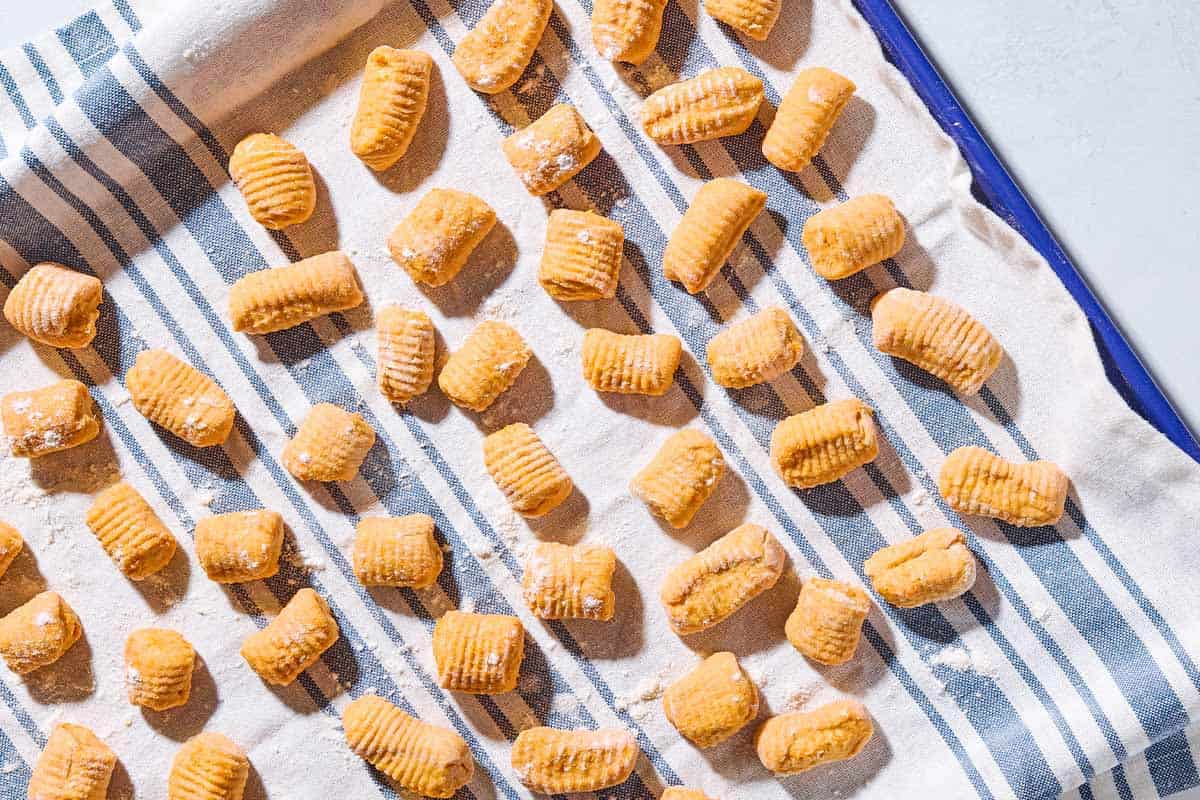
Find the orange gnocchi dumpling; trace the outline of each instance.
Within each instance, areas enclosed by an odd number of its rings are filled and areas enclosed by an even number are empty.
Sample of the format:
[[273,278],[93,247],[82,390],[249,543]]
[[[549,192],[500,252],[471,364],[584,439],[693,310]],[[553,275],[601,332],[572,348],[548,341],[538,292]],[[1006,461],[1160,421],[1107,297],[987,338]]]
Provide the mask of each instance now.
[[86,515],[86,523],[117,567],[131,580],[141,580],[166,567],[175,554],[177,543],[173,535],[146,500],[129,484],[122,481],[106,489],[96,496]]
[[56,263],[45,262],[35,265],[24,274],[10,292],[3,306],[3,315],[15,329],[30,339],[52,347],[82,348],[90,344],[96,334],[96,323],[103,294],[102,283],[98,278],[74,271]]
[[215,381],[164,350],[147,350],[139,353],[132,368],[126,373],[125,384],[135,408],[146,418],[196,447],[219,445],[226,441],[234,425],[235,409],[230,398]]
[[82,626],[74,611],[62,597],[53,591],[44,591],[0,619],[0,653],[9,669],[18,674],[25,674],[58,661],[82,636]]
[[872,409],[856,397],[822,404],[804,412],[790,416],[776,425],[771,437],[770,452],[772,463],[778,473],[790,487],[808,488],[837,481],[856,468],[874,460],[879,453]]
[[820,211],[805,222],[802,234],[802,239],[815,272],[830,281],[845,278],[899,254],[905,239],[904,221],[889,198],[880,194],[869,194],[853,198],[837,206]]
[[360,287],[354,266],[343,251],[332,251],[307,258],[290,265],[256,271],[243,276],[229,290],[229,311],[234,331],[265,334],[297,326],[320,316],[360,306],[365,299]]
[[553,0],[496,0],[488,9],[478,23],[458,44],[452,57],[452,61],[468,85],[474,90],[488,94],[495,94],[503,91],[515,83],[531,60],[548,22],[553,8]]
[[197,558],[209,579],[219,583],[241,583],[264,579],[277,574],[284,536],[283,516],[274,511],[259,509],[210,516],[197,522],[194,533],[194,542]]
[[714,381],[723,386],[734,388],[742,388],[772,380],[789,371],[798,363],[803,353],[803,339],[787,312],[778,307],[768,307],[750,317],[731,325],[710,339],[707,348],[707,357]]
[[761,726],[756,736],[756,749],[762,765],[777,775],[789,775],[801,773],[820,765],[849,759],[859,754],[873,735],[873,724],[865,707],[858,701],[846,699],[832,702],[813,711],[789,713],[773,717]]
[[697,430],[689,428],[673,433],[664,443],[652,460],[634,478],[631,484],[631,491],[648,505],[651,511],[674,528],[682,528],[688,525],[703,504],[713,493],[725,470],[725,463],[721,452],[711,438]]
[[670,787],[665,790],[661,796],[660,800],[715,800],[700,790],[683,787]]
[[540,263],[538,281],[548,294],[560,301],[577,301],[611,299],[616,293],[623,254],[624,232],[621,224],[592,212],[566,209],[554,209],[550,214],[547,226],[545,245]]
[[640,110],[640,121],[645,134],[659,145],[679,145],[741,134],[751,125],[764,98],[763,81],[739,67],[721,67],[703,72],[693,78],[663,87],[646,98]]
[[763,140],[762,151],[765,158],[776,167],[785,171],[799,171],[807,167],[823,145],[830,131],[857,88],[853,82],[841,75],[823,67],[802,70],[796,77],[777,110],[776,115]]
[[342,714],[342,725],[350,749],[407,790],[426,797],[450,798],[473,778],[474,762],[466,741],[454,731],[424,722],[409,715],[393,704],[376,695],[366,694],[349,703]]
[[435,352],[435,331],[432,321],[424,312],[408,310],[396,305],[389,305],[377,315],[378,344],[377,379],[380,392],[392,403],[406,403],[427,391],[433,380]]
[[0,521],[0,578],[2,578],[20,552],[23,546],[23,539],[17,529],[12,526]]
[[566,471],[529,425],[522,423],[514,423],[490,434],[483,440],[483,454],[485,467],[514,510],[528,518],[541,517],[553,510],[569,497],[573,489],[573,483]]
[[314,213],[316,202],[316,185],[308,160],[301,150],[275,134],[257,133],[243,138],[235,148],[229,161],[229,172],[241,192],[254,219],[268,229],[279,230],[305,221]]
[[695,294],[709,288],[747,229],[765,207],[767,194],[732,178],[718,178],[705,183],[697,193],[672,234],[663,253],[663,273],[668,280],[682,283],[689,293]]
[[1052,462],[1041,460],[1025,463],[1010,462],[980,447],[962,447],[953,451],[943,464],[938,479],[939,491],[950,507],[961,514],[993,517],[1019,527],[1054,525],[1062,517],[1069,488],[1069,479],[1062,469]]
[[3,396],[0,407],[5,433],[11,439],[11,452],[15,457],[33,458],[78,446],[94,439],[99,431],[99,423],[88,389],[76,380],[63,380],[38,389],[12,392]]
[[424,588],[433,584],[443,568],[443,553],[434,535],[435,525],[433,518],[426,514],[417,513],[399,517],[365,517],[358,523],[353,548],[353,566],[357,578],[364,586],[386,586]]
[[655,50],[661,31],[665,0],[595,0],[591,16],[591,33],[595,50],[606,60],[640,65]]
[[250,764],[244,753],[238,745],[224,735],[214,732],[203,732],[189,739],[180,749],[173,760],[168,778],[167,800],[241,800],[249,774]]
[[710,656],[669,687],[663,696],[663,707],[668,720],[681,734],[698,747],[705,748],[713,747],[729,738],[756,718],[759,707],[759,692],[732,652],[719,652]]
[[473,194],[451,189],[435,188],[426,193],[412,210],[391,232],[387,244],[392,259],[407,272],[414,281],[435,287],[448,283],[462,270],[471,254],[496,224],[497,218],[493,209],[484,201]]
[[520,667],[524,657],[524,628],[516,616],[468,613],[451,609],[438,620],[433,633],[433,651],[440,686],[445,689],[475,694],[498,694],[513,691],[517,685]]
[[54,726],[31,773],[26,796],[31,800],[104,800],[117,760],[116,755],[109,746],[86,727],[69,723],[59,723]]
[[717,20],[726,24],[754,40],[762,41],[766,39],[778,18],[782,5],[781,0],[705,0],[704,7],[708,14]]
[[860,639],[862,626],[870,610],[870,602],[865,592],[857,586],[843,582],[813,576],[804,583],[795,608],[786,622],[785,632],[790,642],[800,653],[821,664],[834,665],[845,663],[853,657]]
[[130,703],[159,711],[185,705],[189,698],[196,651],[183,636],[174,630],[155,628],[143,628],[130,633],[125,646],[125,683]]
[[306,587],[297,592],[269,625],[245,638],[240,654],[263,681],[277,685],[288,685],[318,660],[325,651],[335,643],[339,635],[338,626],[323,598],[310,588]]
[[418,50],[402,50],[381,44],[368,55],[357,109],[352,123],[350,139],[352,152],[374,171],[383,171],[391,167],[407,152],[426,109],[433,63],[429,54]]
[[640,751],[633,735],[623,729],[579,730],[562,730],[546,727],[533,727],[519,732],[511,751],[512,768],[523,785],[535,792],[545,794],[560,794],[598,791],[624,782],[632,773]]
[[438,377],[438,385],[446,396],[458,406],[478,412],[485,411],[500,395],[511,387],[532,356],[532,352],[521,336],[512,326],[500,321],[488,320],[479,324],[464,341],[460,349],[451,354]]
[[581,355],[584,377],[595,391],[623,394],[640,394],[652,396],[663,396],[670,389],[682,355],[682,346],[678,337],[669,334],[625,335],[594,327],[585,332]]
[[600,152],[601,143],[574,107],[566,104],[557,104],[527,127],[511,135],[504,141],[502,149],[511,166],[530,194],[540,196],[558,188],[584,169]]
[[864,562],[864,572],[870,578],[877,593],[892,605],[907,608],[953,599],[969,591],[974,584],[977,572],[976,559],[968,547],[963,532],[950,528],[940,528],[927,531],[916,537],[879,550]]
[[535,615],[542,619],[585,619],[608,621],[614,616],[615,596],[611,586],[616,566],[616,556],[611,548],[597,545],[567,545],[555,542],[538,542],[525,563],[522,584],[524,600]]
[[313,406],[294,436],[283,449],[281,459],[283,466],[299,481],[352,481],[375,441],[375,432],[360,414],[348,412],[331,403],[320,403]]

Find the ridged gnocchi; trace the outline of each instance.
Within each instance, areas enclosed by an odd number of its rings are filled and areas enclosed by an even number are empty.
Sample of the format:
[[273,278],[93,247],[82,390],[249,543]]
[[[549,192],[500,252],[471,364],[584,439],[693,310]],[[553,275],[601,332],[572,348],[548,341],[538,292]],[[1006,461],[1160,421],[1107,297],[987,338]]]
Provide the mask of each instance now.
[[284,536],[283,517],[275,511],[259,509],[210,516],[197,522],[194,533],[194,545],[198,561],[209,579],[222,584],[247,582],[265,579],[277,574]]
[[566,471],[529,425],[522,423],[514,423],[490,434],[483,440],[483,456],[485,467],[514,510],[526,518],[536,518],[546,515],[568,498],[573,489],[573,483]]
[[714,381],[720,385],[731,388],[743,388],[772,380],[789,371],[799,362],[804,352],[803,339],[787,312],[778,307],[768,307],[749,317],[731,325],[713,337],[707,345],[707,358]]
[[594,47],[601,57],[611,61],[640,64],[653,53],[661,34],[663,14],[666,4],[665,0],[596,0],[593,4],[591,19],[591,34]]
[[102,800],[106,798],[111,777],[116,765],[117,757],[110,747],[85,726],[68,723],[59,723],[54,726],[31,773],[26,797],[30,800]]
[[124,652],[126,690],[131,704],[161,711],[186,704],[190,696],[192,676],[195,662],[195,650],[183,636],[174,630],[157,628],[142,628],[132,632],[127,639]]
[[801,773],[820,765],[849,759],[859,754],[873,735],[873,724],[865,707],[858,700],[843,699],[825,705],[813,711],[789,713],[773,717],[763,724],[756,735],[756,749],[762,765],[777,775],[789,775]]
[[297,480],[330,482],[352,480],[375,442],[375,432],[360,414],[348,412],[330,403],[320,403],[313,406],[293,437],[285,446],[281,454],[281,463]]
[[679,145],[737,135],[745,131],[753,121],[764,98],[764,82],[740,67],[721,67],[703,72],[693,78],[672,84],[655,91],[643,102],[640,112],[641,125],[647,136],[660,145]]
[[882,548],[864,562],[864,572],[869,577],[876,592],[887,602],[898,607],[909,608],[956,598],[970,590],[974,584],[977,572],[977,564],[962,532],[951,528],[940,528],[927,531],[912,539]]
[[249,761],[239,746],[224,735],[214,732],[203,732],[189,739],[179,750],[173,760],[168,778],[167,800],[241,800],[249,774]]
[[872,305],[873,339],[875,346],[884,353],[911,363],[943,380],[960,394],[976,394],[1001,363],[1004,353],[1002,346],[986,328],[966,311],[951,301],[925,293],[898,287],[886,292],[875,299]]
[[721,452],[711,438],[697,430],[689,428],[675,432],[666,440],[652,460],[636,474],[631,484],[631,492],[645,503],[653,513],[677,529],[687,526],[704,503],[713,493],[725,470],[725,463]]
[[125,384],[134,406],[141,415],[197,448],[223,444],[227,439],[234,425],[235,409],[230,398],[215,381],[164,350],[147,350],[138,354],[133,367],[126,373]]
[[820,404],[807,411],[787,417],[776,426],[771,436],[770,451],[772,464],[785,483],[793,487],[808,488],[837,481],[856,468],[873,461],[879,453],[872,409],[856,397]]
[[325,651],[335,643],[339,636],[338,626],[323,598],[312,589],[307,587],[299,590],[270,624],[245,638],[240,652],[243,658],[262,680],[275,685],[288,685],[318,660]]
[[458,406],[478,412],[485,411],[500,395],[511,387],[532,356],[532,352],[522,337],[512,326],[500,321],[489,320],[481,323],[469,334],[459,349],[451,354],[438,377],[438,386],[448,398]]
[[899,254],[905,240],[904,222],[890,198],[880,194],[868,194],[853,198],[839,205],[820,211],[805,222],[802,233],[802,240],[815,272],[828,280],[843,279]]
[[667,719],[686,738],[699,748],[714,747],[732,736],[756,718],[759,708],[759,692],[732,652],[719,652],[710,656],[669,687],[663,695],[663,706]]
[[567,545],[555,542],[540,542],[535,544],[525,563],[522,585],[525,602],[537,617],[544,619],[584,619],[606,621],[612,619],[615,609],[615,595],[612,589],[612,581],[616,566],[616,556],[611,548],[598,545]]
[[86,514],[86,523],[108,555],[124,575],[132,580],[141,580],[163,569],[172,559],[177,548],[176,539],[149,504],[129,483],[121,481],[104,490],[95,497]]
[[682,787],[668,787],[661,796],[659,800],[714,800],[700,790]]
[[771,164],[784,171],[800,171],[807,167],[823,145],[830,131],[857,88],[849,79],[829,69],[818,67],[800,71],[779,106],[774,119],[763,140],[762,153]]
[[99,421],[86,386],[76,380],[63,380],[34,390],[11,392],[3,396],[0,407],[5,433],[9,437],[12,456],[25,458],[35,458],[81,445],[95,438],[99,432]]
[[870,602],[865,592],[855,585],[825,578],[814,577],[807,580],[803,585],[795,608],[786,621],[785,632],[789,641],[800,653],[821,664],[834,665],[845,663],[853,657],[861,637],[862,626],[870,610]]
[[553,0],[496,0],[488,9],[478,23],[458,44],[453,53],[452,62],[471,89],[488,94],[495,94],[503,91],[515,83],[531,60],[548,22],[553,8]]
[[444,689],[474,694],[499,694],[512,691],[516,688],[524,655],[524,627],[516,616],[471,613],[449,610],[439,619],[434,629],[432,643],[439,684]]
[[715,279],[747,229],[765,207],[767,194],[732,178],[717,178],[704,184],[697,193],[672,234],[663,253],[663,273],[668,280],[681,283],[689,293],[696,294],[707,289]]
[[23,538],[17,529],[6,523],[0,521],[0,578],[2,578],[19,554],[24,545]]
[[350,139],[352,152],[374,171],[386,171],[406,154],[426,110],[433,60],[427,53],[417,50],[402,50],[381,44],[368,55],[356,112],[351,127]]
[[1056,524],[1063,515],[1069,487],[1069,479],[1059,466],[1052,462],[1041,460],[1024,463],[1010,462],[980,447],[961,447],[952,452],[943,464],[938,477],[939,491],[950,507],[960,514],[994,517],[1018,527],[1032,527]]
[[523,129],[512,134],[502,144],[503,153],[530,195],[540,196],[557,189],[585,168],[600,153],[601,143],[574,106],[558,103],[535,121]]
[[497,219],[495,212],[485,201],[473,194],[452,189],[434,188],[426,193],[390,234],[387,244],[391,257],[414,281],[433,287],[442,286],[455,278],[466,264],[471,254],[495,226]]
[[432,384],[435,364],[435,329],[428,315],[421,311],[412,311],[396,305],[390,305],[381,310],[377,317],[378,354],[377,363],[377,383],[381,393],[391,402],[403,404],[426,392]]
[[9,669],[18,674],[25,674],[54,663],[60,658],[78,641],[82,634],[82,626],[73,609],[60,595],[52,591],[43,591],[0,619],[0,653]]
[[601,392],[662,396],[670,389],[682,355],[682,346],[678,337],[668,334],[627,335],[597,328],[586,330],[581,353],[584,377],[594,390]]
[[770,532],[758,525],[746,523],[734,529],[668,572],[659,594],[672,628],[677,634],[685,635],[703,631],[720,623],[777,582],[786,563],[786,552]]
[[632,734],[622,729],[580,730],[562,730],[546,727],[535,727],[520,731],[511,749],[511,765],[521,783],[534,792],[546,794],[559,794],[598,791],[624,782],[633,772],[640,750]]
[[560,301],[581,301],[613,298],[616,293],[623,255],[624,233],[621,224],[589,211],[579,211],[568,209],[555,209],[550,214],[547,226],[545,245],[539,267],[538,281],[548,294]]
[[726,24],[754,40],[762,41],[766,39],[778,18],[782,7],[782,0],[705,0],[704,7],[707,13],[715,19]]
[[474,763],[466,741],[454,731],[416,719],[383,698],[368,693],[348,704],[342,714],[342,724],[347,742],[351,750],[407,790],[426,797],[450,798],[473,778]]
[[256,133],[243,138],[234,149],[229,162],[229,173],[244,197],[251,215],[258,223],[271,230],[281,230],[292,225],[303,223],[311,217],[316,205],[316,185],[310,165],[304,152],[275,134]]
[[96,325],[103,296],[103,286],[98,278],[75,271],[57,263],[45,262],[31,267],[13,287],[3,305],[3,315],[15,329],[30,339],[52,347],[81,348],[88,346],[96,335]]
[[360,287],[354,266],[343,251],[330,251],[284,266],[260,270],[243,276],[229,290],[229,312],[234,331],[254,334],[265,334],[297,326],[321,316],[359,306],[365,299]]
[[397,517],[365,517],[357,524],[352,556],[355,575],[364,586],[383,586],[423,588],[433,585],[443,568],[443,552],[435,537],[435,522],[429,515],[418,513]]

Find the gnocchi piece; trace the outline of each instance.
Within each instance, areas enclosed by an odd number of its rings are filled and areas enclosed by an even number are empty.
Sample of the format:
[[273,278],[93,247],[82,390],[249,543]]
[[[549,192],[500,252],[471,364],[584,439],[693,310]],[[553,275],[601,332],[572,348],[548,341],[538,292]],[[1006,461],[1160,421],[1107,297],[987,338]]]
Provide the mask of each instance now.
[[927,531],[912,539],[880,549],[865,561],[864,570],[878,594],[891,604],[905,609],[953,599],[970,590],[974,584],[977,572],[976,559],[968,547],[963,532],[950,528],[940,528]]
[[24,545],[22,537],[16,528],[0,520],[0,579],[2,577],[17,557]]
[[59,723],[54,726],[31,773],[26,796],[31,800],[102,800],[106,798],[111,777],[116,765],[117,757],[110,747],[86,727],[69,723]]
[[857,700],[843,699],[825,705],[813,711],[789,713],[773,717],[763,724],[756,735],[756,750],[763,766],[778,775],[798,774],[820,765],[849,759],[861,752],[873,734],[873,724],[865,707]]
[[279,230],[304,222],[310,218],[316,207],[316,185],[310,165],[304,152],[275,134],[257,133],[243,138],[235,148],[229,161],[229,172],[244,197],[251,215],[258,223],[271,230]]
[[460,349],[451,354],[438,377],[438,385],[448,398],[457,405],[477,412],[485,411],[500,395],[511,387],[532,356],[532,352],[520,334],[512,327],[504,322],[489,320],[480,323],[464,341]]
[[682,283],[689,293],[696,294],[707,289],[715,279],[750,225],[765,207],[767,194],[731,178],[717,178],[706,183],[701,187],[670,237],[663,254],[663,273],[668,280]]
[[581,545],[571,546],[554,542],[538,542],[525,563],[522,585],[524,600],[536,616],[542,619],[585,619],[603,621],[612,620],[615,608],[615,596],[611,586],[617,559],[612,549],[597,545]]
[[595,391],[623,394],[639,394],[662,397],[670,388],[681,359],[682,347],[679,338],[670,334],[625,335],[594,327],[586,331],[582,348],[582,365],[585,378]]
[[475,694],[500,694],[515,690],[524,653],[524,631],[522,623],[516,616],[471,613],[449,610],[438,620],[433,633],[433,651],[440,686],[445,689]]
[[557,189],[585,168],[600,153],[601,143],[575,108],[566,104],[557,104],[530,125],[508,137],[502,145],[505,156],[528,192],[533,195],[540,196]]
[[12,392],[3,396],[0,406],[5,433],[10,438],[12,456],[34,458],[78,446],[94,439],[99,431],[99,422],[87,389],[82,383],[74,380],[63,380],[38,389]]
[[945,381],[957,392],[968,395],[976,393],[999,366],[1004,354],[1003,348],[987,329],[966,311],[951,301],[922,292],[899,287],[888,291],[876,298],[872,305],[873,337],[875,346],[882,352],[911,363]]
[[534,792],[545,794],[560,794],[598,791],[624,782],[632,773],[640,751],[634,736],[624,729],[578,730],[561,730],[548,727],[533,727],[520,732],[514,742],[511,751],[512,767],[522,784]]
[[548,294],[560,301],[578,301],[610,299],[615,296],[622,262],[624,234],[621,224],[589,211],[555,209],[550,214],[547,226],[545,246],[539,268],[538,281]]
[[433,324],[428,315],[421,311],[411,311],[396,305],[391,305],[384,308],[377,316],[378,336],[377,380],[380,391],[390,402],[404,404],[427,391],[433,380],[435,354],[435,332]]
[[704,5],[706,12],[715,19],[726,24],[750,38],[759,41],[765,40],[776,22],[780,13],[782,4],[780,0],[705,0]]
[[342,714],[342,723],[348,745],[352,751],[407,790],[426,797],[450,798],[474,776],[474,762],[466,741],[454,731],[418,720],[378,695],[365,694],[348,704]]
[[215,381],[164,350],[147,350],[139,353],[132,368],[126,372],[125,383],[133,404],[141,415],[196,447],[214,446],[226,442],[234,424],[235,408],[230,398]]
[[194,533],[194,544],[197,558],[209,579],[222,584],[247,582],[265,579],[277,574],[284,536],[283,517],[275,511],[259,509],[210,516],[197,522]]
[[951,453],[940,470],[938,482],[940,493],[952,509],[961,514],[994,517],[1018,527],[1032,527],[1056,524],[1062,516],[1070,482],[1062,469],[1052,462],[1041,460],[1024,463],[1010,462],[980,447],[961,447]]
[[25,674],[54,663],[66,653],[82,636],[82,626],[74,611],[62,597],[53,591],[43,591],[0,619],[0,653],[9,669],[18,674]]
[[124,575],[132,580],[142,580],[166,567],[178,549],[176,539],[146,500],[129,484],[123,481],[110,486],[96,496],[86,515],[86,523],[108,555]]
[[782,171],[799,171],[807,167],[823,145],[830,131],[856,89],[856,85],[844,76],[823,67],[804,69],[799,73],[780,104],[762,143],[762,154],[772,164]]
[[326,482],[352,480],[375,442],[375,432],[360,414],[348,412],[330,403],[320,403],[313,406],[293,437],[283,449],[280,459],[283,465],[297,480]]
[[751,125],[763,100],[764,88],[761,79],[738,67],[721,67],[703,72],[695,77],[663,87],[647,97],[640,110],[641,125],[647,136],[660,145],[676,145],[692,143],[741,134]]
[[157,711],[161,711],[186,704],[190,695],[192,675],[195,662],[195,649],[179,632],[170,629],[144,628],[130,633],[125,646],[125,683],[130,703]]
[[700,790],[682,787],[672,787],[665,789],[659,800],[714,800]]
[[654,52],[661,32],[665,0],[595,0],[591,16],[591,31],[593,44],[599,55],[607,60],[639,65]]
[[426,514],[418,513],[399,517],[365,517],[358,522],[353,548],[353,566],[356,577],[364,586],[383,586],[423,588],[433,585],[443,568],[443,553],[434,535],[435,525],[433,518]]
[[802,239],[815,272],[827,280],[837,280],[851,276],[873,265],[894,257],[902,248],[905,238],[904,222],[890,198],[880,194],[869,194],[853,198],[837,206],[823,210],[809,218],[804,224]]
[[748,318],[731,325],[710,339],[707,348],[707,358],[714,380],[720,385],[731,388],[743,388],[772,380],[789,371],[798,363],[803,354],[803,339],[787,312],[780,307],[768,307]]
[[338,625],[324,599],[312,589],[306,587],[298,591],[271,623],[246,638],[241,649],[241,655],[262,680],[275,685],[289,685],[303,672],[314,664],[320,657],[339,637]]
[[229,311],[234,331],[255,334],[265,334],[297,326],[321,316],[359,306],[364,300],[354,266],[343,251],[332,251],[304,259],[289,265],[256,271],[240,278],[229,290]]
[[70,269],[57,263],[45,262],[31,267],[13,287],[3,305],[3,315],[15,329],[28,338],[52,347],[83,348],[89,345],[96,335],[96,325],[103,296],[103,287],[100,279]]
[[495,94],[503,91],[515,83],[531,60],[548,22],[553,8],[553,0],[495,0],[476,26],[458,43],[451,60],[468,85],[474,90],[487,94]]
[[688,673],[670,686],[663,695],[663,707],[668,720],[684,737],[700,748],[712,747],[728,739],[757,717],[760,693],[731,652],[718,652],[708,657]]
[[856,397],[820,404],[807,411],[787,417],[776,426],[771,437],[770,452],[772,464],[787,485],[800,488],[809,488],[837,481],[856,468],[873,461],[879,454],[872,409]]
[[516,422],[490,434],[483,440],[483,454],[485,467],[505,496],[512,508],[524,517],[533,518],[544,516],[565,501],[573,489],[573,482],[562,466],[529,425]]
[[649,464],[637,473],[631,484],[631,492],[645,503],[653,513],[677,529],[687,526],[701,507],[713,493],[725,470],[725,463],[721,452],[711,438],[697,430],[689,428],[675,432],[664,443]]
[[432,58],[423,51],[397,49],[381,44],[368,55],[357,109],[351,127],[350,139],[352,152],[374,171],[388,170],[407,152],[426,109],[433,63]]
[[180,749],[173,760],[168,779],[167,800],[242,800],[250,766],[247,758],[239,746],[224,735],[213,732],[203,732],[189,739]]
[[671,570],[665,577],[660,596],[672,628],[677,634],[685,635],[703,631],[720,623],[777,582],[785,566],[786,552],[773,535],[761,526],[745,522]]
[[426,193],[412,210],[392,231],[387,242],[391,257],[414,281],[433,287],[442,286],[458,275],[472,253],[494,227],[497,220],[494,210],[483,200],[473,194],[451,189],[435,188]]
[[870,602],[866,594],[859,587],[843,582],[814,576],[804,583],[795,608],[788,618],[785,627],[786,636],[795,649],[812,660],[825,665],[843,664],[853,657],[860,639],[862,626],[870,610]]

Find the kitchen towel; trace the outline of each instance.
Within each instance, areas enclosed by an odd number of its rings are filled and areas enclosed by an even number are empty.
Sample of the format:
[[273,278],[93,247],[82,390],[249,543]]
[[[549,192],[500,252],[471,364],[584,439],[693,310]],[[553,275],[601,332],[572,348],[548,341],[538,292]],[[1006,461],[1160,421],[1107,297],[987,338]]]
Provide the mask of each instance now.
[[[121,757],[111,797],[164,798],[167,766],[182,740],[204,729],[236,739],[253,762],[248,798],[396,797],[396,788],[348,752],[338,713],[352,697],[372,691],[467,738],[479,768],[461,797],[528,797],[508,764],[511,739],[528,725],[628,728],[643,751],[634,778],[600,796],[645,799],[685,782],[719,798],[1162,797],[1198,783],[1190,720],[1200,706],[1199,468],[1130,411],[1107,382],[1086,320],[1042,258],[970,195],[970,172],[847,0],[791,0],[766,43],[745,40],[714,22],[694,0],[668,3],[658,52],[639,68],[609,65],[590,45],[590,0],[560,0],[531,65],[512,89],[489,98],[470,91],[448,58],[485,9],[484,0],[218,0],[202,3],[117,0],[0,57],[0,278],[8,290],[31,264],[52,260],[103,278],[106,291],[96,342],[79,351],[45,349],[0,326],[0,372],[5,392],[71,376],[87,384],[104,419],[103,435],[85,447],[37,460],[0,462],[0,516],[23,531],[28,547],[0,584],[0,614],[49,587],[77,609],[86,635],[59,663],[22,678],[0,670],[0,798],[22,798],[32,763],[56,721],[90,725]],[[712,751],[693,749],[662,715],[661,691],[708,652],[734,651],[762,689],[762,717],[851,695],[871,709],[877,734],[858,758],[785,780],[771,777],[754,756],[753,725]],[[783,638],[783,623],[806,576],[829,575],[865,583],[861,563],[879,547],[943,525],[966,530],[982,568],[974,590],[956,601],[905,611],[876,600],[856,659],[832,669],[807,662]],[[456,409],[436,390],[398,410],[374,389],[373,311],[393,301],[429,312],[442,358],[482,319],[502,319],[519,328],[536,354],[513,388],[483,415]],[[965,398],[872,347],[869,302],[895,284],[929,290],[963,305],[995,332],[1009,355],[978,396]],[[656,595],[666,569],[745,520],[765,525],[785,544],[791,561],[781,583],[724,624],[683,640],[670,631]],[[1055,528],[1025,529],[953,514],[936,493],[936,472],[951,449],[974,443],[1014,460],[1053,459],[1073,480],[1066,516]],[[338,247],[357,264],[369,303],[265,338],[232,333],[225,310],[229,285],[242,275]],[[394,169],[375,175],[349,152],[348,134],[366,54],[378,44],[425,49],[436,62],[428,111],[410,151]],[[882,445],[878,460],[833,485],[793,492],[772,471],[766,447],[775,422],[818,403],[852,395],[874,407]],[[765,79],[768,102],[746,134],[693,146],[659,148],[640,133],[636,111],[647,92],[716,65],[740,65]],[[165,347],[222,383],[240,412],[227,445],[197,451],[145,421],[130,404],[122,379],[140,350]],[[693,297],[661,276],[664,243],[703,181],[728,174],[768,192],[769,202],[709,292]],[[452,284],[421,290],[386,255],[386,234],[435,185],[479,193],[501,220]],[[436,687],[429,640],[435,619],[449,607],[520,614],[529,636],[519,690],[494,697],[451,696]],[[623,223],[628,240],[618,296],[607,302],[556,304],[534,279],[549,209],[591,207]],[[526,610],[519,587],[523,552],[537,540],[610,544],[619,556],[615,620],[541,623]],[[908,241],[897,259],[835,284],[814,276],[799,237],[807,216],[867,191],[889,194],[908,221]],[[254,224],[227,173],[228,154],[245,134],[274,130],[306,151],[318,176],[318,210],[309,222],[275,235]],[[795,175],[778,172],[758,152],[765,126],[796,70],[819,64],[851,76],[859,88],[813,167]],[[730,466],[715,495],[685,531],[660,526],[626,486],[671,431],[687,425],[716,440]],[[347,560],[360,516],[429,512],[448,555],[440,583],[427,590],[363,589]],[[320,663],[287,689],[263,685],[237,654],[241,641],[306,584],[330,599],[342,636]],[[108,560],[82,521],[91,495],[120,475],[144,493],[181,542],[181,554],[158,577],[132,584]],[[678,334],[687,352],[673,389],[663,398],[596,395],[582,379],[578,349],[587,327]],[[602,140],[604,152],[572,182],[543,200],[528,196],[500,153],[500,141],[559,101],[574,104]],[[578,491],[552,515],[529,523],[512,512],[482,466],[482,436],[512,421],[530,422],[574,478]],[[771,384],[727,392],[706,376],[705,342],[724,325],[770,305],[787,309],[807,341],[799,367]],[[290,530],[279,576],[225,589],[203,576],[190,542],[198,518],[258,506],[282,512]],[[357,479],[342,484],[299,485],[279,465],[280,450],[310,407],[326,400],[362,413],[379,436]],[[169,712],[139,711],[124,699],[122,652],[127,633],[146,624],[178,629],[201,657],[189,705]]]

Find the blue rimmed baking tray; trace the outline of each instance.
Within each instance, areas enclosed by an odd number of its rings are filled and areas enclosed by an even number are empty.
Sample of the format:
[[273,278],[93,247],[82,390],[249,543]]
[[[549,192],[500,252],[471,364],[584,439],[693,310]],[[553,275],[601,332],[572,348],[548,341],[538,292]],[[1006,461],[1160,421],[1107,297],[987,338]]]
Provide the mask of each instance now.
[[973,174],[975,195],[1024,237],[1044,257],[1089,319],[1109,380],[1134,411],[1141,415],[1196,461],[1200,461],[1200,446],[1069,258],[950,89],[889,0],[854,0],[854,4],[876,33],[887,57],[906,77],[946,133],[955,140]]

